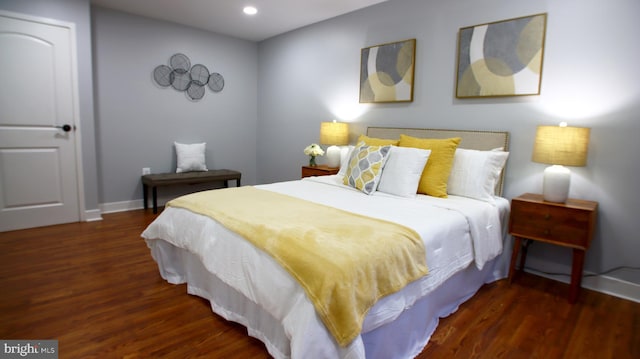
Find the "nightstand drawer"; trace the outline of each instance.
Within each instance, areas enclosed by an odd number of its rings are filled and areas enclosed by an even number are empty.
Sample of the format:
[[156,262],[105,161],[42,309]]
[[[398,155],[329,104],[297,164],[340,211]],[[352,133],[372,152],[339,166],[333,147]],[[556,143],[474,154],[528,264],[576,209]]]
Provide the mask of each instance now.
[[591,215],[592,212],[573,208],[559,207],[535,203],[519,201],[512,201],[510,229],[511,234],[518,236],[565,243],[571,246],[585,248],[589,247]]

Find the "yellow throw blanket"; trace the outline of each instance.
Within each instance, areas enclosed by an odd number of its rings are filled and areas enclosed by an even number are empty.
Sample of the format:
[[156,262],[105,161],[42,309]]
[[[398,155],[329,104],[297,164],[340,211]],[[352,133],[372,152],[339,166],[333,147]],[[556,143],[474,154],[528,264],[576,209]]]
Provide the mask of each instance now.
[[185,208],[193,212],[211,217],[229,229],[239,234],[273,257],[300,283],[327,328],[342,347],[348,344],[360,333],[365,315],[379,298],[398,291],[411,282],[428,273],[423,242],[418,234],[413,230],[395,223],[379,220],[266,190],[247,186],[236,188],[220,189],[196,193],[178,198],[169,202],[168,206]]

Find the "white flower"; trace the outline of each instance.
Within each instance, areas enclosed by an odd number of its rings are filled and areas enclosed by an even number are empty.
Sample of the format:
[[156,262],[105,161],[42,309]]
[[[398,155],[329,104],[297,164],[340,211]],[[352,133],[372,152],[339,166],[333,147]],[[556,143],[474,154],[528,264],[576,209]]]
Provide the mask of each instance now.
[[324,155],[324,150],[317,144],[313,143],[305,148],[304,150],[304,154],[306,155],[315,157],[316,156],[320,156]]

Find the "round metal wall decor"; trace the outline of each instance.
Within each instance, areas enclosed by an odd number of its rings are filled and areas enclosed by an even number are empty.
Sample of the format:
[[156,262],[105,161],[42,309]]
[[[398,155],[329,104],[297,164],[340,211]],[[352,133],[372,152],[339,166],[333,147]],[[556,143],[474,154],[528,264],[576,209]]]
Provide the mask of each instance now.
[[204,97],[205,91],[205,87],[204,85],[200,85],[192,81],[187,90],[187,95],[193,100],[199,100]]
[[191,66],[191,61],[185,54],[177,53],[170,57],[169,62],[170,66],[164,65],[157,66],[153,71],[153,77],[156,83],[162,87],[171,87],[178,91],[183,92],[192,100],[198,100],[203,99],[207,85],[212,92],[220,92],[224,87],[224,78],[218,72],[210,73],[208,68],[202,64],[198,64]]
[[185,91],[188,89],[191,82],[190,76],[188,72],[179,72],[174,70],[174,79],[172,83],[173,88],[179,91]]
[[173,70],[169,66],[163,65],[158,65],[154,70],[154,78],[157,83],[162,87],[166,87],[170,86],[173,82],[174,78]]
[[209,78],[209,82],[208,85],[211,90],[215,92],[221,92],[224,87],[224,79],[222,75],[218,73],[212,73]]
[[190,60],[186,55],[179,53],[174,55],[170,58],[170,64],[174,71],[181,73],[186,73],[190,71],[191,65]]
[[200,64],[195,64],[191,69],[190,73],[191,81],[196,84],[202,86],[206,85],[208,83],[209,79],[209,71],[205,66]]

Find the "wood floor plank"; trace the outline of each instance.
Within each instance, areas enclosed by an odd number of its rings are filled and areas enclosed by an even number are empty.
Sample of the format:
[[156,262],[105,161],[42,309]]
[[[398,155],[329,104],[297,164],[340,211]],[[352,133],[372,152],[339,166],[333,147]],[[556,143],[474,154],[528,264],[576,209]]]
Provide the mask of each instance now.
[[[163,280],[140,233],[157,216],[148,211],[139,210],[105,215],[103,221],[71,224],[0,233],[0,339],[59,339],[59,358],[269,358],[264,344],[248,336],[245,328],[213,314],[207,301],[187,294],[185,285],[172,285]],[[511,286],[505,280],[483,286],[476,295],[455,313],[442,319],[430,342],[417,358],[506,358],[510,359],[527,358],[640,358],[640,304],[583,289],[578,304],[570,305],[566,300],[568,285],[524,273],[518,276]]]

